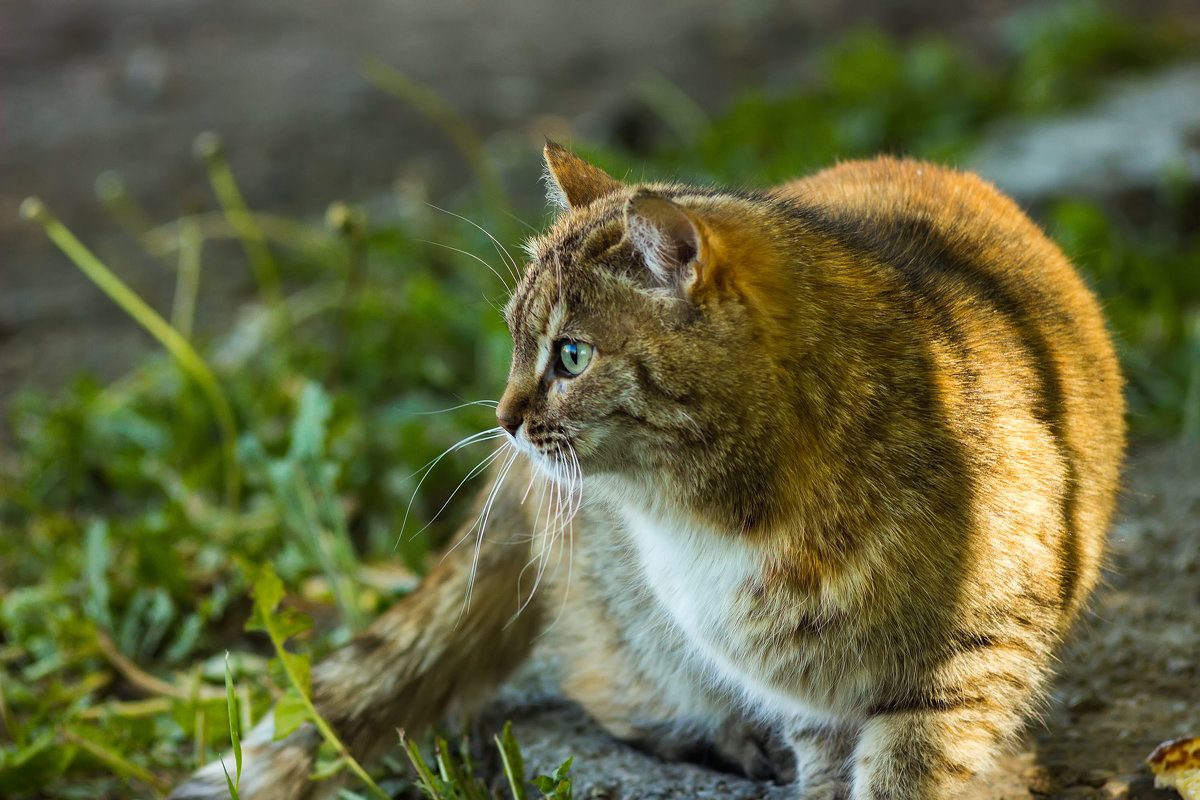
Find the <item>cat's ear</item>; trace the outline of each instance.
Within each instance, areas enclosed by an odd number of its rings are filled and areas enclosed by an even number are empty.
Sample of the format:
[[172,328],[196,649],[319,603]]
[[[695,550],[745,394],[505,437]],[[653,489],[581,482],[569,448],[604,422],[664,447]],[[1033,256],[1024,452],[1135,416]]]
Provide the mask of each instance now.
[[587,205],[597,199],[622,188],[622,184],[600,169],[590,164],[552,141],[547,141],[544,150],[549,202],[563,210],[576,209]]
[[628,202],[625,210],[626,234],[656,280],[661,285],[674,287],[683,295],[687,295],[699,279],[706,251],[703,234],[695,219],[683,208],[669,199],[650,191],[643,190],[636,193]]

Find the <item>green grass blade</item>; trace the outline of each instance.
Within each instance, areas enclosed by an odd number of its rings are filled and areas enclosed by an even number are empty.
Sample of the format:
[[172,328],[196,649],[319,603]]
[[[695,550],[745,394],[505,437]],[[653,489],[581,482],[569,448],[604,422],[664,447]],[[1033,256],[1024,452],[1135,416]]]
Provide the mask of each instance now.
[[140,240],[153,226],[153,222],[143,208],[135,202],[128,192],[127,187],[121,175],[115,171],[107,170],[98,175],[94,183],[94,193],[101,203],[123,229],[135,240]]
[[227,707],[232,747],[235,759],[235,778],[233,782],[234,789],[240,785],[240,776],[242,769],[243,757],[240,738],[240,721],[237,711],[237,703],[234,692],[234,687],[229,660],[229,651],[225,652],[225,681],[227,697]]
[[525,786],[524,763],[514,736],[512,734],[511,721],[506,723],[502,736],[493,736],[501,757],[505,773],[515,800],[528,800],[528,795]]
[[225,499],[234,511],[239,504],[240,476],[235,454],[237,433],[232,410],[216,378],[206,363],[187,340],[111,271],[58,220],[37,197],[26,198],[21,207],[21,216],[41,224],[47,235],[93,283],[157,340],[200,387],[212,407],[222,440],[225,469]]
[[201,267],[201,257],[204,240],[197,221],[185,217],[179,228],[179,254],[176,284],[172,308],[171,324],[186,339],[191,340],[195,315],[196,300],[198,295]]
[[143,768],[133,763],[116,751],[66,728],[59,730],[59,740],[75,745],[106,765],[117,774],[126,779],[135,779],[154,787],[161,794],[166,794],[170,787],[166,783]]
[[278,269],[268,247],[262,231],[249,210],[231,169],[223,153],[219,136],[211,132],[205,132],[197,136],[194,142],[194,151],[205,163],[214,192],[232,228],[236,230],[246,253],[263,299],[267,306],[273,309],[280,305],[283,295]]
[[228,790],[230,794],[231,800],[240,800],[237,784],[230,777],[227,768],[222,760],[222,767],[227,783]]
[[442,796],[434,776],[424,759],[416,743],[405,739],[402,730],[400,736],[401,743],[407,756],[412,764],[418,778],[419,783],[423,790],[431,800],[441,800]]

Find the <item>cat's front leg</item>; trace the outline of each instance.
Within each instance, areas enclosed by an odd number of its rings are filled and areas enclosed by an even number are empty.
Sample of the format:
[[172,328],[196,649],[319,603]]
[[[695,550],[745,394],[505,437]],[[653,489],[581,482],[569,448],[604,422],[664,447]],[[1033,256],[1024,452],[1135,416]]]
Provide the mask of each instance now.
[[787,737],[795,752],[796,764],[796,795],[799,800],[845,800],[849,797],[847,761],[852,747],[849,732],[823,724],[798,722],[788,728]]
[[965,789],[976,776],[990,767],[996,748],[1018,722],[1018,718],[1008,710],[981,699],[978,703],[955,708],[904,710],[876,715],[864,724],[853,756],[851,800],[951,800],[962,797]]

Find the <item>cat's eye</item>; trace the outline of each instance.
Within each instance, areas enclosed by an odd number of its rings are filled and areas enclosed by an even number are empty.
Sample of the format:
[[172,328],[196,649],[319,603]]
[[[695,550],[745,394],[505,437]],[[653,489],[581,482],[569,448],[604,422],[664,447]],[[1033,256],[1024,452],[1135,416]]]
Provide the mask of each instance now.
[[572,341],[564,341],[559,343],[558,352],[558,366],[561,373],[571,377],[577,376],[585,370],[593,355],[593,347],[589,343]]

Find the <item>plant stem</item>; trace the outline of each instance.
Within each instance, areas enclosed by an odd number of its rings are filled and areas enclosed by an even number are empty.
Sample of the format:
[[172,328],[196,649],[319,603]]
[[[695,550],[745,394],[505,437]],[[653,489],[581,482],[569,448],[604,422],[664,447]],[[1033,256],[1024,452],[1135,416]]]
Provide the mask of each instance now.
[[507,211],[511,205],[499,175],[487,157],[483,143],[471,125],[438,95],[409,76],[376,58],[369,58],[360,65],[360,73],[378,88],[410,104],[440,127],[451,139],[464,157],[479,183],[485,199],[494,208]]
[[133,239],[140,240],[144,234],[152,228],[154,223],[142,207],[137,204],[129,194],[123,179],[119,173],[110,170],[101,173],[94,182],[94,191],[101,203]]
[[230,508],[236,511],[239,503],[240,475],[236,459],[236,427],[232,410],[212,371],[186,339],[113,273],[56,218],[37,197],[30,197],[21,204],[22,217],[41,224],[47,235],[91,281],[158,341],[202,390],[211,406],[222,438],[225,467],[225,498]]
[[268,627],[268,632],[290,683],[296,690],[309,714],[309,718],[316,726],[324,738],[336,751],[349,767],[363,782],[374,796],[383,800],[391,800],[390,796],[377,785],[361,765],[350,753],[348,749],[316,709],[299,676],[295,671],[290,660],[286,656],[282,641]]
[[280,306],[283,296],[278,270],[262,232],[249,210],[231,169],[222,151],[220,138],[215,133],[205,132],[197,136],[194,143],[194,151],[205,163],[214,192],[232,228],[237,232],[253,271],[265,304],[273,310]]
[[192,335],[201,269],[201,255],[204,241],[198,223],[188,217],[181,221],[179,232],[179,254],[176,285],[172,309],[171,322],[184,338],[190,340]]
[[96,742],[90,740],[66,728],[59,728],[59,735],[60,739],[80,747],[94,757],[107,765],[121,776],[127,778],[132,777],[152,786],[161,794],[165,794],[169,786],[143,768],[129,761],[118,753]]

